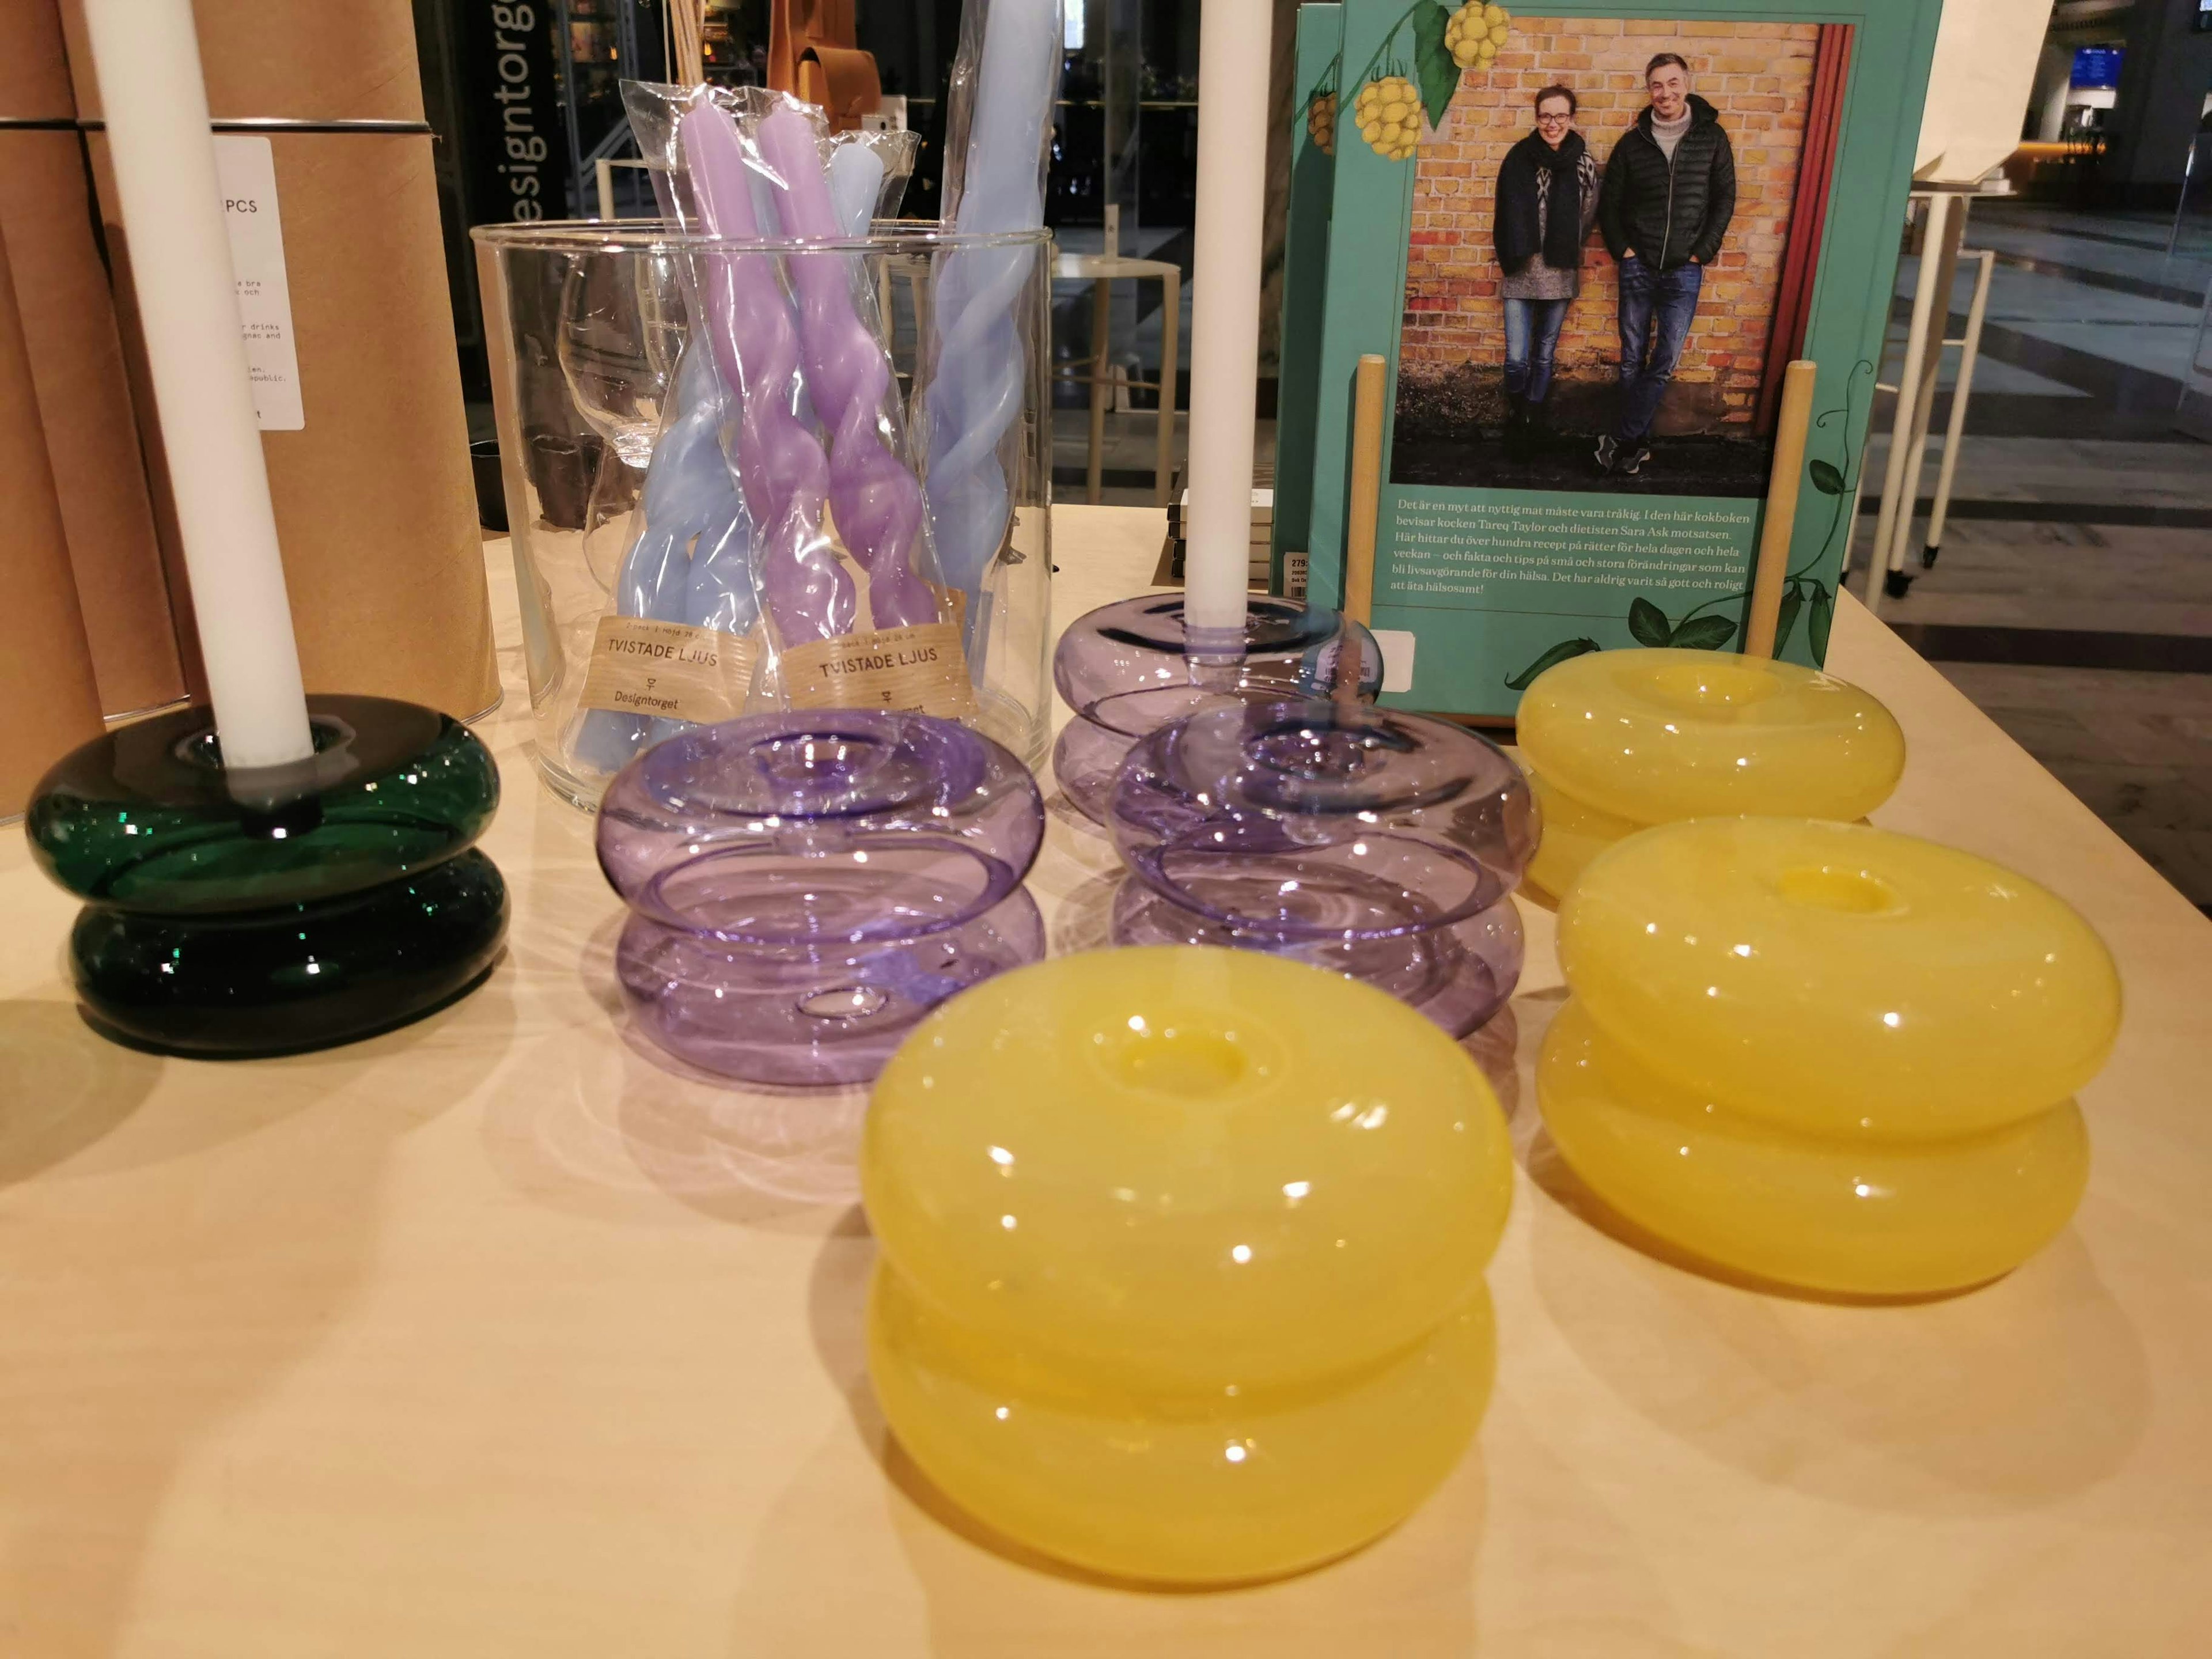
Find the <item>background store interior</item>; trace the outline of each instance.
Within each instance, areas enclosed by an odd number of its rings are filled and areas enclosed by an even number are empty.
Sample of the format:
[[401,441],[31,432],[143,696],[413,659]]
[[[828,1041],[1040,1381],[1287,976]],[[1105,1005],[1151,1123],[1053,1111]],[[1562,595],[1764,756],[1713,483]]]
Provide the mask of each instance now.
[[[2212,419],[2183,430],[2185,389],[2212,386],[2212,345],[2202,326],[2212,272],[2212,0],[2057,0],[2004,194],[1972,203],[1965,246],[1995,256],[1987,314],[1940,557],[1884,606],[1884,617],[2199,906],[2212,912]],[[1063,253],[1099,253],[1115,220],[1119,252],[1178,266],[1183,364],[1188,361],[1197,82],[1198,0],[1079,0],[1067,16],[1066,76],[1049,174],[1048,216]],[[664,9],[658,0],[554,0],[536,41],[550,144],[547,216],[598,216],[603,159],[618,217],[652,212],[620,106],[621,78],[665,79]],[[492,216],[467,111],[486,71],[468,0],[416,0],[427,103],[441,134],[441,181],[473,435],[492,434],[465,225]],[[854,0],[858,44],[876,57],[884,92],[923,139],[905,214],[935,217],[945,74],[957,43],[960,0]],[[1138,506],[1155,501],[1156,393],[1115,386],[1109,393],[1097,499]],[[1121,379],[1157,381],[1163,342],[1160,286],[1150,281],[1113,285],[1107,351]],[[766,61],[767,0],[709,0],[709,76],[735,85],[760,81]],[[1086,500],[1091,465],[1087,387],[1062,385],[1054,434],[1057,498]],[[1065,368],[1082,368],[1093,355],[1094,288],[1073,280],[1055,284],[1054,349]],[[1910,231],[1900,252],[1887,380],[1894,380],[1918,265]],[[1947,362],[1919,507],[1924,514],[1943,444],[1954,370]],[[1963,334],[1977,262],[1963,259],[1947,333]],[[1891,413],[1887,397],[1875,407],[1869,476],[1880,478]],[[1272,457],[1272,381],[1262,381],[1260,450],[1263,475]],[[1863,561],[1877,505],[1869,489],[1856,549]],[[1274,0],[1279,55],[1296,0]],[[1188,368],[1178,374],[1176,407],[1188,410]]]

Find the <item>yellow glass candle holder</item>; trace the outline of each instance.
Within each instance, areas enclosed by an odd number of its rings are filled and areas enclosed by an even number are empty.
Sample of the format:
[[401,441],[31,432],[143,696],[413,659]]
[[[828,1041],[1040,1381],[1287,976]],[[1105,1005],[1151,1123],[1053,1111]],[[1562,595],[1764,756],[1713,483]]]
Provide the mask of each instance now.
[[1219,1583],[1291,1572],[1352,1550],[1402,1519],[1443,1480],[1477,1428],[1494,1368],[1492,1313],[1482,1275],[1509,1207],[1512,1166],[1502,1111],[1480,1070],[1431,1023],[1387,995],[1332,973],[1257,952],[1157,946],[1076,956],[1016,970],[939,1007],[908,1038],[876,1083],[863,1157],[864,1199],[882,1252],[868,1310],[871,1376],[890,1427],[915,1463],[960,1506],[1023,1545],[1103,1573],[1139,1580]]
[[1569,1166],[1616,1212],[1690,1255],[1771,1281],[1848,1294],[1929,1293],[1971,1286],[2009,1271],[2056,1235],[2074,1212],[2087,1176],[2087,1137],[2071,1094],[2098,1072],[2118,1031],[2121,992],[2110,953],[2078,914],[2037,884],[1965,852],[1860,825],[1745,817],[1664,825],[1638,834],[1593,860],[1560,910],[1558,952],[1573,996],[1553,1024],[1538,1063],[1538,1095],[1547,1127]]
[[1904,737],[1893,716],[1869,693],[1831,676],[1790,663],[1692,649],[1639,648],[1589,653],[1561,662],[1535,679],[1524,696],[1517,716],[1517,743],[1542,809],[1545,833],[1525,879],[1554,898],[1562,897],[1589,860],[1613,842],[1649,825],[1707,816],[1764,814],[1848,820],[1860,819],[1889,797],[1904,770]]

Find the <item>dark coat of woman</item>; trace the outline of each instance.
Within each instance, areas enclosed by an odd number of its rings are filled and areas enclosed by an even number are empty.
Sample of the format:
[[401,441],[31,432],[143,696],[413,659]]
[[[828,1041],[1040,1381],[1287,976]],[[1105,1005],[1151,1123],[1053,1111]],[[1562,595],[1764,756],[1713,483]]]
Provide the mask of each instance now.
[[1538,170],[1551,169],[1550,201],[1578,204],[1580,173],[1586,150],[1581,133],[1571,131],[1555,149],[1533,131],[1513,146],[1500,166],[1493,229],[1495,249],[1502,268],[1509,276],[1520,272],[1540,252],[1547,265],[1571,270],[1578,265],[1584,222],[1578,210],[1539,214]]

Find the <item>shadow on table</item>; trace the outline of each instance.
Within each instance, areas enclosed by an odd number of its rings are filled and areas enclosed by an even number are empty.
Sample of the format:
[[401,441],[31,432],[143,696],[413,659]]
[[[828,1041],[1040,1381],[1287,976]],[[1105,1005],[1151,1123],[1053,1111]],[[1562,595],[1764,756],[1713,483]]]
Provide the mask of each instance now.
[[52,1000],[0,1000],[0,1188],[63,1163],[107,1136],[143,1103],[161,1073],[159,1058],[105,1041],[90,1031],[74,1005]]
[[[377,1248],[386,1165],[399,1142],[483,1085],[504,1050],[514,1010],[503,967],[470,999],[419,1023],[338,1050],[245,1062],[163,1060],[100,1042],[61,1004],[0,1004],[0,1154],[10,1183],[0,1194],[8,1265],[0,1277],[0,1371],[9,1377],[5,1430],[0,1432],[0,1504],[8,1542],[0,1553],[0,1607],[9,1654],[112,1653],[138,1645],[125,1634],[181,1471],[191,1470],[188,1516],[202,1522],[227,1427],[338,1330]],[[250,1575],[252,1563],[226,1559],[203,1535],[182,1554],[204,1571]],[[244,1600],[250,1590],[236,1582],[192,1586],[193,1592]],[[394,1088],[393,1077],[428,1074],[436,1088]],[[246,1463],[238,1503],[250,1502],[253,1471]]]
[[[968,1517],[931,1485],[890,1437],[866,1377],[863,1310],[876,1252],[856,1210],[818,1253],[809,1295],[816,1350],[851,1413],[794,1478],[760,1533],[733,1622],[732,1652],[866,1651],[869,1634],[915,1617],[915,1608],[884,1609],[882,1600],[921,1598],[933,1653],[952,1659],[1052,1655],[1056,1659],[1121,1659],[1164,1640],[1177,1656],[1267,1654],[1279,1659],[1387,1653],[1411,1659],[1459,1659],[1475,1646],[1474,1565],[1484,1532],[1486,1479],[1479,1440],[1431,1500],[1399,1528],[1351,1555],[1290,1578],[1222,1589],[1164,1589],[1122,1583],[1054,1562]],[[852,1595],[809,1596],[800,1589],[830,1559]],[[883,1545],[886,1515],[897,1556]]]
[[1112,872],[1092,877],[1068,892],[1054,912],[1049,930],[1049,954],[1057,957],[1109,948],[1112,944],[1112,913],[1115,901],[1127,876],[1118,869]]
[[2008,1276],[1961,1294],[1923,1298],[1826,1298],[1762,1285],[1690,1258],[1604,1209],[1539,1133],[1528,1156],[1531,1178],[1552,1202],[1538,1202],[1530,1241],[1535,1287],[1560,1333],[1593,1372],[1644,1418],[1717,1458],[1775,1484],[1871,1509],[1940,1515],[1988,1514],[2036,1506],[2092,1486],[2122,1467],[2144,1433],[2151,1406],[2147,1362],[2138,1335],[2104,1286],[2073,1230]]
[[1461,1047],[1473,1059],[1492,1088],[1510,1126],[1517,1119],[1521,1103],[1521,1091],[1516,1056],[1519,1042],[1519,1018],[1510,1001],[1484,1024],[1461,1040]]
[[[2106,1290],[2073,1228],[2008,1276],[1961,1293],[1920,1297],[1848,1297],[1771,1285],[1691,1255],[1613,1211],[1573,1174],[1531,1109],[1514,1123],[1516,1151],[1534,1188],[1529,1244],[1534,1285],[1557,1328],[1593,1372],[1638,1413],[1718,1459],[1779,1485],[1876,1510],[1974,1515],[2030,1506],[2087,1488],[2120,1468],[2144,1435],[2152,1403],[2142,1340]],[[1531,1063],[1566,992],[1556,988],[1516,1000]]]
[[599,908],[595,926],[574,932],[571,953],[534,975],[534,1043],[559,1051],[558,1062],[537,1068],[568,1079],[559,1089],[501,1091],[485,1116],[486,1154],[502,1178],[535,1201],[603,1219],[651,1222],[665,1218],[667,1198],[721,1222],[819,1232],[828,1206],[848,1206],[857,1198],[859,1143],[867,1097],[864,1087],[779,1091],[740,1085],[686,1064],[650,1043],[633,1025],[616,981],[612,957],[628,913],[611,902]]

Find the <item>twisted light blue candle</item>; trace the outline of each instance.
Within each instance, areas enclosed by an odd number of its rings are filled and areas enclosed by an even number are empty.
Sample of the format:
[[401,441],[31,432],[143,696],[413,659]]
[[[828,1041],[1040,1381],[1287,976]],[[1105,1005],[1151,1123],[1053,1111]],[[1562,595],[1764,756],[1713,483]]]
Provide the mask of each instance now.
[[[871,617],[878,629],[939,621],[939,600],[923,575],[932,565],[921,485],[889,442],[895,432],[887,412],[893,380],[890,353],[854,303],[856,262],[848,255],[792,253],[786,261],[799,308],[799,332],[813,408],[830,430],[828,494],[839,535],[868,573]],[[777,210],[787,236],[836,240],[843,232],[823,170],[812,121],[798,108],[786,104],[761,120],[757,137],[762,156],[778,178]]]
[[[637,534],[625,557],[616,583],[617,611],[622,616],[677,622],[740,635],[750,630],[757,611],[751,586],[750,524],[720,451],[717,432],[723,398],[707,346],[701,340],[687,352],[677,376],[674,417],[656,441],[641,493]],[[595,708],[586,714],[575,742],[576,757],[599,770],[617,770],[647,741],[659,741],[686,723]]]
[[[1005,539],[1011,515],[1010,495],[1000,452],[1003,437],[1022,412],[1028,361],[1015,316],[1030,279],[1036,247],[1028,245],[958,249],[945,256],[935,281],[933,343],[925,399],[928,453],[927,499],[939,556],[947,580],[967,593],[969,660],[978,664],[988,629],[982,580]],[[1060,0],[989,0],[954,211],[954,228],[963,234],[1035,231],[1042,222],[1042,155],[1062,60]]]
[[831,155],[828,170],[830,190],[842,231],[848,238],[866,237],[869,233],[887,172],[884,158],[855,134],[850,141],[839,143]]

